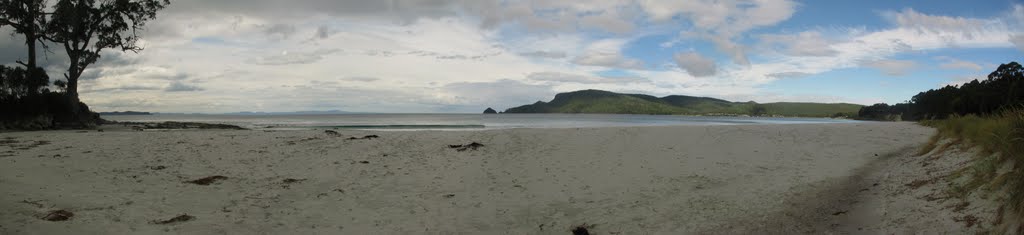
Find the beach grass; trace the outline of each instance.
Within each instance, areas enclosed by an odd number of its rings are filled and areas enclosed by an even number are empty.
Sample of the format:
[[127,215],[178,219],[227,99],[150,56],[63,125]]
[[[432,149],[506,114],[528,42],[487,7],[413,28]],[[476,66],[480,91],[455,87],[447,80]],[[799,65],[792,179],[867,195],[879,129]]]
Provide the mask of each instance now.
[[[961,142],[971,147],[977,147],[982,151],[980,156],[969,166],[963,170],[973,177],[964,190],[975,190],[983,187],[990,190],[1006,189],[1009,195],[1006,207],[1011,208],[1019,214],[1024,214],[1024,157],[1024,108],[1014,108],[991,116],[977,116],[973,115],[957,116],[942,120],[932,120],[922,121],[923,125],[934,127],[939,133],[920,149],[919,154],[926,154],[937,148],[939,140],[945,138],[951,139],[955,142]],[[1006,173],[1000,173],[999,169],[1003,166],[1011,163],[1015,166]]]

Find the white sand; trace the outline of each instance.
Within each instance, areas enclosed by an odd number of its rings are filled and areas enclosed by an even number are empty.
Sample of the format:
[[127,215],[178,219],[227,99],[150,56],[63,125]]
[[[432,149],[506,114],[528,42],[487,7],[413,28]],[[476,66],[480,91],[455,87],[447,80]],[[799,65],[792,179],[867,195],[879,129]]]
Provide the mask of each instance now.
[[[454,233],[569,234],[572,227],[587,223],[596,234],[763,233],[906,233],[934,231],[956,233],[974,231],[955,221],[945,200],[927,201],[917,195],[939,184],[913,189],[904,184],[929,177],[912,154],[935,131],[909,123],[833,124],[706,126],[460,131],[378,132],[339,130],[341,137],[332,137],[321,131],[225,131],[221,130],[76,132],[63,131],[0,133],[0,139],[18,142],[0,144],[0,234],[140,234],[163,233],[210,234],[449,234]],[[69,221],[51,222],[37,218],[56,208],[75,213]],[[182,182],[219,174],[229,178],[206,187]],[[194,220],[171,224],[150,224],[182,214],[195,216]],[[465,144],[475,141],[486,146],[461,152],[446,147],[450,144]],[[378,134],[378,139],[349,140],[345,137]],[[27,147],[36,141],[50,141],[44,145]],[[284,184],[286,178],[303,180]]]

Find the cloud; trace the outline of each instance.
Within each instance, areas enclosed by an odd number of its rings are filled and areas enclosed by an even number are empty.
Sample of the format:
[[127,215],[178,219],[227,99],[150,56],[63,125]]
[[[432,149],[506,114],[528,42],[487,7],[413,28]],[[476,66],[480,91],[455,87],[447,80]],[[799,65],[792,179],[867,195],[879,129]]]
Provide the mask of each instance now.
[[917,66],[916,62],[908,60],[877,60],[873,61],[869,61],[862,64],[864,66],[873,68],[877,69],[890,76],[903,76],[910,70]]
[[623,19],[623,18],[607,11],[596,14],[592,14],[586,15],[580,18],[580,25],[586,27],[602,29],[606,31],[621,34],[628,33],[634,31],[634,27],[633,23]]
[[608,39],[604,40],[600,40],[592,43],[584,50],[583,54],[573,59],[572,62],[576,64],[583,65],[597,66],[626,69],[643,69],[645,66],[643,62],[639,60],[625,57],[621,52],[622,48],[629,41],[618,39]]
[[1009,40],[1012,44],[1016,46],[1018,50],[1024,51],[1024,34],[1020,34],[1016,35],[1012,35]]
[[627,69],[643,69],[644,65],[643,62],[638,60],[625,58],[622,54],[615,52],[591,52],[575,58],[572,62],[576,64],[583,65],[598,66]]
[[313,38],[323,39],[327,39],[333,32],[326,26],[319,26],[314,34]]
[[514,80],[507,79],[504,79],[492,82],[462,82],[449,84],[437,91],[433,93],[431,99],[454,108],[462,106],[476,108],[480,110],[472,110],[475,112],[481,111],[486,107],[493,107],[497,109],[507,108],[536,102],[538,98],[550,98],[556,93],[551,86],[543,85],[533,85]]
[[112,87],[98,88],[94,88],[84,89],[79,92],[83,93],[100,92],[106,93],[116,91],[157,91],[162,90],[165,88],[157,86],[135,85],[123,85],[125,86]]
[[339,79],[342,80],[348,81],[365,82],[372,82],[380,80],[379,78],[373,77],[365,77],[355,76],[353,77],[346,77]]
[[264,30],[264,33],[272,38],[279,40],[287,39],[296,32],[296,27],[292,25],[286,24],[275,24],[271,25]]
[[816,56],[820,57],[833,56],[838,55],[838,51],[830,47],[831,43],[822,36],[820,32],[812,31],[807,31],[796,34],[767,34],[761,35],[761,42],[787,55],[794,56]]
[[898,29],[922,35],[929,35],[933,40],[937,40],[947,45],[957,46],[962,42],[990,36],[995,31],[1001,31],[1005,33],[1007,26],[1007,21],[1000,19],[987,19],[934,15],[924,14],[908,8],[900,12],[883,12],[882,16],[897,26]]
[[537,81],[542,81],[566,83],[594,84],[617,83],[625,83],[639,80],[636,78],[628,77],[614,78],[600,77],[589,75],[555,72],[534,72],[536,73],[531,73],[526,76],[529,79]]
[[713,60],[706,58],[695,52],[690,52],[686,53],[676,53],[673,57],[677,65],[691,75],[697,77],[704,77],[716,75],[717,70],[715,62]]
[[547,58],[552,59],[559,59],[567,57],[565,52],[547,51],[531,51],[533,52],[520,53],[520,55],[531,57]]
[[982,66],[972,62],[961,60],[954,58],[946,56],[939,56],[934,59],[944,62],[939,67],[946,69],[962,69],[973,70],[978,71],[983,69]]
[[202,88],[197,86],[185,84],[179,81],[177,81],[170,83],[164,90],[164,91],[171,92],[183,92],[200,91],[205,90]]
[[735,0],[713,1],[668,1],[646,0],[639,3],[652,20],[664,22],[679,16],[688,19],[693,25],[696,31],[683,31],[680,35],[684,37],[693,37],[706,39],[716,45],[717,49],[730,56],[735,64],[750,65],[745,48],[736,42],[745,32],[757,28],[775,25],[791,17],[796,10],[798,3],[788,0],[757,0],[751,1]]
[[988,23],[984,20],[971,18],[931,15],[920,13],[912,9],[908,8],[900,12],[887,12],[882,15],[900,27],[935,32],[947,32],[951,31],[968,33],[969,32],[983,27]]
[[280,54],[276,55],[261,57],[251,60],[250,61],[251,63],[261,65],[281,65],[304,64],[308,64],[317,62],[325,58],[323,57],[340,51],[336,49],[328,49],[324,50],[320,50],[308,52],[296,52],[282,51]]
[[798,72],[780,72],[778,73],[774,73],[766,74],[766,76],[780,79],[789,78],[796,78],[805,77],[811,75],[810,73]]

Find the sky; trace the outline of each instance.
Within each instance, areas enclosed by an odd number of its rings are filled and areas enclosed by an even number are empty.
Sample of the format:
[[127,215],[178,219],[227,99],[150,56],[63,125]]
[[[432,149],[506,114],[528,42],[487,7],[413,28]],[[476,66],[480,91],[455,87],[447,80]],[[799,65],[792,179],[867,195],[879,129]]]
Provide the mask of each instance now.
[[[130,111],[219,113],[245,111],[281,112],[319,110],[400,113],[478,113],[490,106],[498,110],[552,99],[556,93],[587,89],[644,94],[706,96],[741,102],[839,102],[863,104],[904,102],[918,92],[983,78],[1000,64],[1020,60],[1024,51],[1024,2],[1001,0],[954,1],[738,0],[527,0],[523,1],[503,0],[173,0],[141,34],[144,50],[138,53],[106,50],[98,63],[85,70],[79,88],[82,101],[99,111]],[[24,58],[22,39],[8,28],[0,28],[0,61],[13,63]],[[52,78],[61,78],[67,62],[62,50],[54,47],[40,59]]]

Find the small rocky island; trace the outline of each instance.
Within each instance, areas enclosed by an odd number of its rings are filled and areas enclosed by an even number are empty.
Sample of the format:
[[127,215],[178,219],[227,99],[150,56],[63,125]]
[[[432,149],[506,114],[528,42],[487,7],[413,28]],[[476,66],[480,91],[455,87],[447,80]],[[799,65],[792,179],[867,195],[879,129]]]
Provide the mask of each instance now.
[[483,111],[483,114],[497,114],[497,111],[489,107],[487,109]]

